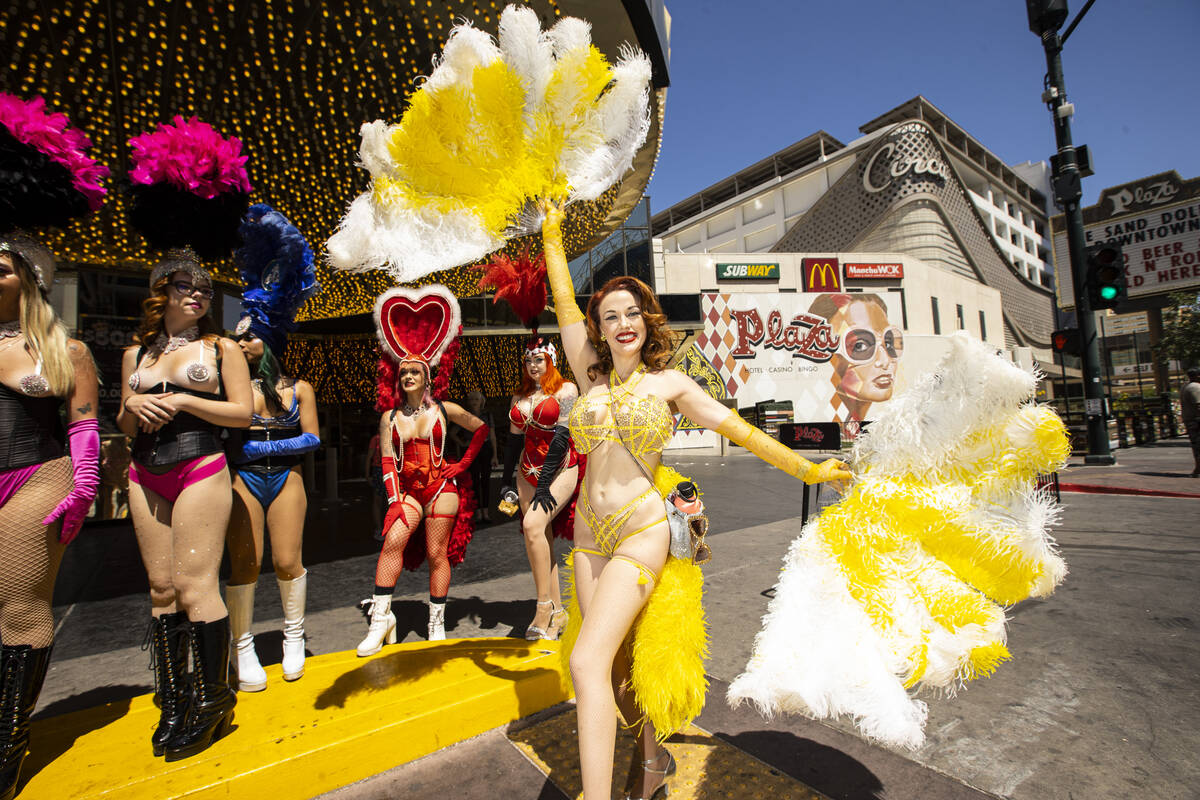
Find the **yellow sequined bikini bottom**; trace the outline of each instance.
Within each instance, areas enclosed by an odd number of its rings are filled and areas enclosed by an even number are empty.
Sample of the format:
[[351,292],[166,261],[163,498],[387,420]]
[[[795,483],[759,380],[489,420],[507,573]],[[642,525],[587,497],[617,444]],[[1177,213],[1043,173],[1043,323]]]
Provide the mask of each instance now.
[[591,530],[598,549],[574,548],[573,552],[579,552],[593,554],[616,560],[622,560],[632,564],[642,573],[638,584],[653,583],[657,581],[657,573],[638,560],[615,552],[620,544],[637,534],[666,521],[666,515],[623,535],[622,530],[635,511],[646,501],[652,497],[662,503],[661,496],[655,487],[651,487],[616,511],[603,517],[598,517],[591,506],[586,493],[586,480],[580,487],[576,509]]

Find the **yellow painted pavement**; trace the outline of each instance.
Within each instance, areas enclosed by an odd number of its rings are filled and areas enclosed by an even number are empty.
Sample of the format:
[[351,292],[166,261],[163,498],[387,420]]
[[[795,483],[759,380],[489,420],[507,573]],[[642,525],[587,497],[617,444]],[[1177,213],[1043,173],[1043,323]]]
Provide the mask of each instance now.
[[118,798],[124,800],[227,797],[284,800],[306,798],[344,786],[562,702],[568,697],[560,679],[557,642],[534,642],[505,638],[424,642],[388,647],[372,658],[360,659],[351,651],[308,658],[303,679],[284,683],[278,665],[267,668],[269,683],[265,692],[239,694],[233,731],[202,754],[172,764],[153,756],[148,740],[159,715],[149,695],[35,722],[30,753],[22,773],[28,781],[20,795],[23,800]]

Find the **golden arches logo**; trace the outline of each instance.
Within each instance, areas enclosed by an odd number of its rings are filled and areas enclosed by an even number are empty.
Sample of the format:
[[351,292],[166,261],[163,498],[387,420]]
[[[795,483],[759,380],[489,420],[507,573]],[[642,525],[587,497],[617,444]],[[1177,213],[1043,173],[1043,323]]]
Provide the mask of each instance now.
[[841,285],[838,259],[827,259],[812,258],[803,260],[802,267],[805,283],[804,292],[841,292]]

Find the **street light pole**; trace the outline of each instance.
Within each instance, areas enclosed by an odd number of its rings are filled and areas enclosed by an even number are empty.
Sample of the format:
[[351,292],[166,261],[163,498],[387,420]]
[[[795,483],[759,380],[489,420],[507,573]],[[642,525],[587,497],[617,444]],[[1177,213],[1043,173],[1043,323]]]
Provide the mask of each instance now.
[[1099,350],[1095,320],[1087,291],[1086,243],[1081,210],[1081,177],[1075,148],[1072,143],[1069,121],[1074,109],[1067,103],[1061,56],[1062,42],[1055,27],[1040,33],[1047,60],[1047,86],[1043,98],[1051,110],[1058,151],[1058,168],[1053,177],[1053,185],[1056,199],[1064,209],[1071,274],[1078,327],[1080,334],[1083,383],[1087,424],[1087,464],[1110,465],[1116,463],[1109,446],[1104,388],[1101,382]]

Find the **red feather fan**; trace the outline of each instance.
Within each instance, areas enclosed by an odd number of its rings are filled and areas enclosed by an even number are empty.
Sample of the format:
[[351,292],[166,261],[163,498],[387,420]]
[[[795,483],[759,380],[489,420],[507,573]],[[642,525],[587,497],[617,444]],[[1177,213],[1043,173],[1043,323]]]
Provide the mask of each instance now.
[[546,270],[544,254],[538,253],[535,258],[530,256],[530,249],[527,244],[514,259],[502,252],[496,253],[483,269],[483,274],[478,283],[480,291],[493,290],[494,302],[507,301],[526,327],[536,330],[537,317],[547,307]]

